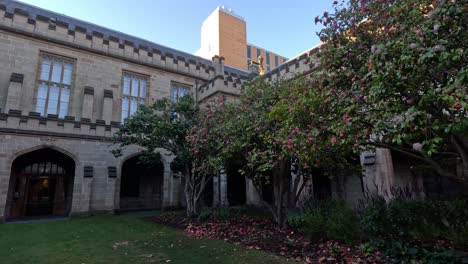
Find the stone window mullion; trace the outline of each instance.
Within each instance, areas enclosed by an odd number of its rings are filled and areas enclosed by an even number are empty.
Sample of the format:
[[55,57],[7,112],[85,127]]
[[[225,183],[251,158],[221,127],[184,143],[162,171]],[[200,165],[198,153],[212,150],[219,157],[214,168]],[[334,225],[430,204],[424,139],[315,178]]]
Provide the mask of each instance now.
[[[37,110],[40,110],[42,115],[52,114],[59,115],[63,112],[62,115],[66,115],[68,111],[68,107],[70,100],[70,95],[72,86],[73,74],[74,67],[75,63],[71,59],[63,58],[63,57],[46,54],[41,54],[39,69],[39,76],[36,84],[38,88],[37,97],[39,97],[40,90],[42,83],[46,87],[45,98],[37,98],[36,106]],[[53,86],[57,88],[55,107],[53,111],[49,112],[49,107],[53,106],[54,102],[51,102],[51,95]],[[64,102],[63,108],[66,108],[65,111],[61,111],[62,105],[62,101],[64,97],[63,94],[66,86],[68,90],[68,98]],[[58,65],[59,60],[61,64],[57,71],[59,71],[59,75],[57,79],[53,81],[54,67]],[[69,68],[70,72],[68,83],[64,83],[65,71],[66,66],[71,67]],[[43,109],[38,109],[39,106],[38,100],[44,100]],[[49,65],[44,69],[45,60],[49,60]],[[42,76],[45,70],[49,71],[46,76]]]
[[[54,61],[52,57],[48,57],[50,58],[49,73],[48,79],[45,81],[47,86],[46,98],[44,110],[43,115],[47,115],[47,111],[49,103],[50,86],[50,82],[52,74],[53,64]],[[41,59],[41,60],[43,64],[44,58]]]
[[[121,120],[122,122],[127,118],[134,114],[134,111],[132,114],[132,103],[136,103],[136,107],[135,112],[141,104],[141,102],[146,103],[146,94],[142,94],[142,83],[144,82],[148,85],[148,78],[144,76],[125,72],[123,74],[122,81],[123,85],[122,86],[122,103]],[[127,93],[125,92],[126,78],[128,81],[128,89]],[[125,99],[129,104],[124,108],[123,103]]]

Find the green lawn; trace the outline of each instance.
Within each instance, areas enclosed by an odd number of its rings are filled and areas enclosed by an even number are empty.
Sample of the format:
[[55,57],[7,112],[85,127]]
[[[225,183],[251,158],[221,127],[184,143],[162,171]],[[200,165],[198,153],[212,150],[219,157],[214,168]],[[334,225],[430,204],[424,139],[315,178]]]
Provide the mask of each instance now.
[[[286,260],[255,250],[249,250],[221,241],[191,239],[178,230],[148,222],[141,219],[143,215],[137,214],[133,215],[111,216],[98,216],[86,218],[78,218],[44,222],[0,224],[0,264],[13,263],[133,263],[241,263],[285,263]],[[128,245],[123,245],[113,250],[113,244],[128,241]]]

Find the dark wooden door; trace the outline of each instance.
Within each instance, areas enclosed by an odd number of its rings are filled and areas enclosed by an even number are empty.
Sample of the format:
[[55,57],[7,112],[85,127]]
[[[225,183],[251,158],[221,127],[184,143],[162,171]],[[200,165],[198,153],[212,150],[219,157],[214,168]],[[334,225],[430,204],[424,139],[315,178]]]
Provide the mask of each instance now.
[[28,198],[27,199],[25,216],[36,216],[49,215],[53,214],[56,182],[56,179],[48,176],[44,176],[37,178],[31,178],[29,182]]

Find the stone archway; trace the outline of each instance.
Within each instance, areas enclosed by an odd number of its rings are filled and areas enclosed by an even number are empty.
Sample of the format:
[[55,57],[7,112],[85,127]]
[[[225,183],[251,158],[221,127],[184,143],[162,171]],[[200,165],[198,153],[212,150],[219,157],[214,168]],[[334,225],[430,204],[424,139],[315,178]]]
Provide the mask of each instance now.
[[246,181],[245,177],[239,172],[240,164],[233,162],[226,166],[227,182],[227,194],[229,206],[240,206],[246,204]]
[[46,147],[44,148],[36,149],[16,156],[12,163],[10,177],[5,214],[6,220],[11,220],[29,217],[68,216],[71,210],[75,169],[76,165],[74,160],[69,156],[61,152],[51,148]]
[[142,155],[136,155],[129,158],[122,163],[120,187],[120,210],[126,211],[131,210],[138,210],[159,209],[162,207],[163,193],[164,167],[162,162],[152,165],[145,164],[139,160]]

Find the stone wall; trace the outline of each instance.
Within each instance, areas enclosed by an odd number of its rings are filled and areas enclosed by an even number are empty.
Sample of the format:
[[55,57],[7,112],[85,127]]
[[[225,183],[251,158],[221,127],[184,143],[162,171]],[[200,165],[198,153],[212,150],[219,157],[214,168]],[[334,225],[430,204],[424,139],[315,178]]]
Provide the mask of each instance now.
[[[52,148],[72,158],[76,164],[71,214],[75,215],[102,212],[112,212],[120,207],[120,180],[122,165],[125,160],[142,152],[136,147],[126,147],[123,156],[116,158],[109,152],[113,147],[109,138],[119,129],[121,119],[122,81],[123,72],[136,73],[148,77],[146,104],[169,97],[173,82],[191,87],[195,98],[198,98],[198,88],[210,81],[215,80],[215,65],[219,76],[237,76],[245,79],[246,73],[224,66],[222,60],[210,61],[153,43],[34,7],[19,2],[0,0],[0,219],[4,218],[11,172],[12,162],[20,155],[43,148]],[[35,112],[40,53],[45,53],[65,57],[75,61],[68,112],[64,119],[55,115],[42,116]],[[174,157],[165,150],[158,150],[163,153],[162,160],[164,171],[161,202],[163,207],[176,207],[180,206],[181,178],[171,172],[170,165]],[[92,177],[85,177],[85,167],[93,167]],[[109,168],[114,168],[117,173],[110,177]],[[204,98],[216,93],[205,94]],[[238,88],[231,84],[230,88]]]
[[[17,157],[35,150],[50,148],[62,153],[73,159],[75,163],[75,172],[71,215],[78,215],[103,212],[112,212],[120,207],[119,194],[122,162],[142,152],[136,147],[126,148],[121,158],[116,158],[109,152],[114,148],[108,140],[103,139],[60,137],[46,134],[33,136],[16,133],[0,133],[0,219],[4,217],[12,163]],[[164,167],[162,207],[178,207],[179,179],[174,177],[170,169],[173,156],[163,150],[159,150],[163,153],[162,160]],[[93,177],[84,177],[84,167],[93,167]],[[113,176],[109,172],[110,167],[116,168],[117,174]]]

